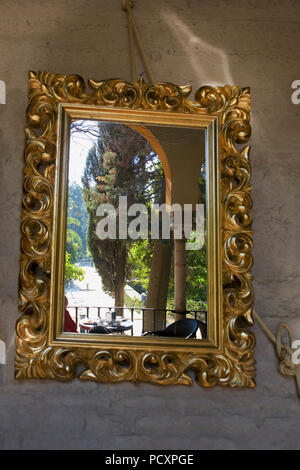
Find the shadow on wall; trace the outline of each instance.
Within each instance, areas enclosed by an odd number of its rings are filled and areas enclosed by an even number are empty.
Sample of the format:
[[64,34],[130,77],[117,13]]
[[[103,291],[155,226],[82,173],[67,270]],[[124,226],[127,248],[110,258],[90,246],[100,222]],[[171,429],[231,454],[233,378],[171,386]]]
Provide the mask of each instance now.
[[[165,10],[162,14],[167,26],[171,31],[173,33],[185,54],[186,59],[194,72],[197,79],[201,81],[202,84],[208,84],[212,86],[231,84],[234,82],[230,71],[229,62],[225,53],[220,49],[214,46],[195,35],[188,26],[186,26],[178,16],[173,12],[169,10]],[[216,77],[219,81],[216,82]]]
[[[250,83],[236,83],[231,73],[229,59],[223,50],[198,37],[175,13],[169,10],[166,10],[161,13],[167,26],[176,38],[190,69],[194,72],[194,76],[196,80],[197,88],[204,85],[214,86],[235,85],[245,87],[250,86]],[[251,126],[258,128],[257,116],[251,114]],[[245,145],[237,146],[239,150]],[[186,68],[186,63],[182,65]],[[251,82],[251,75],[249,79]]]

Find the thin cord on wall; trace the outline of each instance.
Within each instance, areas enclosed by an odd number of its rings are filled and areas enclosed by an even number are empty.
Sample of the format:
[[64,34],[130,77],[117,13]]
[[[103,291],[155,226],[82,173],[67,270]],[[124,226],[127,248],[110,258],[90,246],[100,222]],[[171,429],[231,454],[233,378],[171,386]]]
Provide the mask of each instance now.
[[148,58],[144,47],[142,39],[138,30],[137,26],[132,10],[134,6],[134,0],[122,0],[122,8],[127,14],[128,18],[129,38],[129,45],[131,65],[132,75],[133,81],[136,81],[137,74],[136,73],[135,48],[134,43],[134,35],[142,57],[149,78],[151,83],[155,83],[156,81]]

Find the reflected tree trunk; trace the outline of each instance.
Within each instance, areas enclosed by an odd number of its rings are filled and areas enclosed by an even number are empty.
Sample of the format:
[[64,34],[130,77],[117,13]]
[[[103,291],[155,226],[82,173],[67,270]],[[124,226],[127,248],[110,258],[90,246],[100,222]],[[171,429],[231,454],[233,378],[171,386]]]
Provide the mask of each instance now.
[[[124,296],[126,276],[126,263],[127,259],[126,244],[124,243],[119,243],[117,248],[116,265],[115,291],[115,307],[124,307]],[[121,309],[115,308],[117,315],[123,315],[123,311]]]

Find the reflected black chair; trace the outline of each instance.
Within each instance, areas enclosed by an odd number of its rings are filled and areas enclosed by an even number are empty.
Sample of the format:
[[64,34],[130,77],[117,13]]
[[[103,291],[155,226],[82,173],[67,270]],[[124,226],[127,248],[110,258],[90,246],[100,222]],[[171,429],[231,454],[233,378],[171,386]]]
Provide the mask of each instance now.
[[207,324],[199,320],[198,321],[199,331],[200,329],[202,339],[207,339],[208,335],[207,337]]
[[89,330],[89,333],[104,334],[110,334],[113,332],[110,329],[103,326],[97,325],[99,326],[95,326]]
[[183,319],[175,322],[171,324],[166,328],[162,330],[157,330],[146,332],[142,335],[144,336],[148,335],[161,336],[170,337],[191,338],[196,338],[196,334],[198,327],[198,321],[193,319]]

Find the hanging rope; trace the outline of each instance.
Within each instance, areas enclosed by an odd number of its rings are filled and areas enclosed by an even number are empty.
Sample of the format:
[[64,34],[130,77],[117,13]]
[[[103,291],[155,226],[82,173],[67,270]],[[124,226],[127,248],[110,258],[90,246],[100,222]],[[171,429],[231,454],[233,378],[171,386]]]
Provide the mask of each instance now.
[[[278,328],[277,333],[275,337],[259,315],[254,311],[254,316],[266,335],[275,346],[277,355],[280,362],[279,371],[282,375],[287,376],[294,376],[295,378],[298,391],[299,399],[300,397],[300,365],[293,364],[292,358],[293,350],[290,345],[293,343],[294,339],[293,333],[291,327],[286,323],[281,323]],[[288,333],[289,340],[289,344],[283,343],[282,338],[284,330]]]
[[132,78],[135,82],[137,78],[136,69],[135,50],[134,41],[134,35],[142,57],[147,73],[151,83],[155,83],[156,81],[153,73],[140,35],[135,20],[132,10],[134,6],[134,0],[122,0],[122,8],[127,14],[128,19],[129,39],[130,58],[131,62]]

